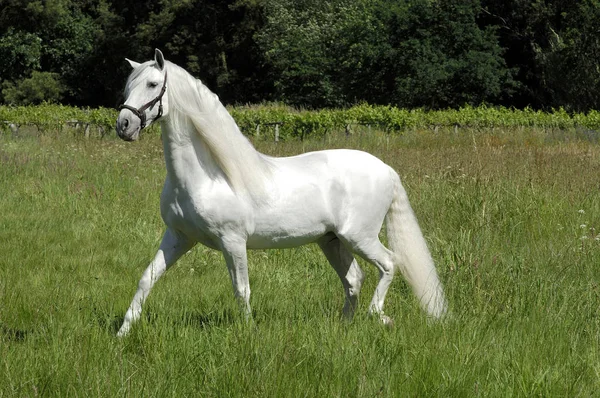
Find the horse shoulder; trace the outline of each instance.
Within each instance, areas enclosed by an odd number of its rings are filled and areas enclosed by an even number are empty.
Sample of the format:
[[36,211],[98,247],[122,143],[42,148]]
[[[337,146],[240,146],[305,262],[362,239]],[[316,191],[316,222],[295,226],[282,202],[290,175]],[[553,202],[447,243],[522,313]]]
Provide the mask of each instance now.
[[249,206],[232,192],[226,183],[215,183],[209,187],[205,186],[190,190],[172,183],[167,177],[161,196],[161,215],[166,225],[175,230],[180,231],[190,238],[211,247],[218,246],[219,237],[231,234],[245,234],[250,225]]

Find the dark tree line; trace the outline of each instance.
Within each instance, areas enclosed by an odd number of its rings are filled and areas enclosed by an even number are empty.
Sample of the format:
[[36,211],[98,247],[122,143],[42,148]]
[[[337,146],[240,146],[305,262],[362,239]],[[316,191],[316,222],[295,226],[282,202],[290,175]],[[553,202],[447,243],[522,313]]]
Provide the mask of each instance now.
[[567,1],[561,0],[231,0],[223,1],[197,0],[124,1],[104,0],[0,0],[0,82],[2,103],[22,104],[51,101],[82,106],[116,106],[129,68],[123,57],[142,61],[150,58],[155,47],[161,48],[167,57],[201,79],[227,103],[253,103],[265,101],[279,101],[302,107],[341,107],[363,102],[410,107],[442,108],[485,103],[519,107],[548,108],[562,107],[575,111],[598,109],[598,89],[600,85],[600,0]]

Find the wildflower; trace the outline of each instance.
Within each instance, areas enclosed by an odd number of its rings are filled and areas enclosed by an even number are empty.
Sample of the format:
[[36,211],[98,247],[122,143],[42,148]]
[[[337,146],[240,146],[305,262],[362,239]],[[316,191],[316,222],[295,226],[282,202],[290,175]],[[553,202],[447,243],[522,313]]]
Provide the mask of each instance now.
[[581,214],[585,214],[585,211],[582,209],[581,209],[577,211],[579,212],[577,213]]
[[580,229],[584,229],[588,226],[585,224],[581,224],[580,227]]

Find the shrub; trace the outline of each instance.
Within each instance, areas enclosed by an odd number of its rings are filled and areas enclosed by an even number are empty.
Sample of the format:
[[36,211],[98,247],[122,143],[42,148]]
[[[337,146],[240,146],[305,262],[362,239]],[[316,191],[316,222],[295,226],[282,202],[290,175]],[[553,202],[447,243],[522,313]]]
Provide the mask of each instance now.
[[31,77],[20,80],[15,83],[9,82],[3,82],[2,87],[2,95],[5,103],[16,105],[24,105],[39,104],[43,102],[59,102],[63,96],[64,88],[61,82],[58,74],[54,73],[33,71]]

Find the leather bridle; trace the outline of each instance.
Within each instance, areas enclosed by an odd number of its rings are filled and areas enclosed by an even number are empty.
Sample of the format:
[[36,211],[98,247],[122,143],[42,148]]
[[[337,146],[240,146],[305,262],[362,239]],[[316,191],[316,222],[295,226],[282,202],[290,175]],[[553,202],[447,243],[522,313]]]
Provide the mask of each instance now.
[[140,120],[140,130],[142,130],[146,125],[147,120],[145,112],[146,110],[155,106],[157,102],[159,103],[158,114],[150,121],[152,122],[156,120],[162,116],[163,109],[162,102],[163,95],[165,94],[167,86],[167,73],[165,70],[164,82],[159,95],[152,100],[145,104],[139,108],[134,107],[129,105],[123,104],[119,107],[119,110],[127,109],[134,113]]

